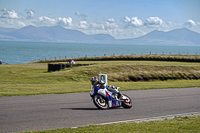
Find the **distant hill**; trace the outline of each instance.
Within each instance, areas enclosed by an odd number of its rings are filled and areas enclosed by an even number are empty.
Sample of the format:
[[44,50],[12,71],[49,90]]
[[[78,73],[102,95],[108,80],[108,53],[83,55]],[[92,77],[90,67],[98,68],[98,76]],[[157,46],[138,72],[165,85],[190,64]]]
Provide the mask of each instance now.
[[156,30],[149,33],[141,37],[129,39],[116,39],[110,35],[108,34],[103,34],[87,35],[82,32],[77,30],[67,29],[64,28],[60,26],[48,27],[40,27],[28,26],[20,29],[6,28],[0,28],[0,41],[17,41],[48,42],[64,42],[85,43],[94,43],[115,44],[126,44],[147,45],[199,45],[200,47],[200,34],[198,33],[185,28],[178,29],[167,32],[159,31]]
[[152,44],[159,45],[199,45],[200,47],[200,34],[198,33],[185,28],[180,28],[182,29],[176,29],[168,32],[158,31],[156,30],[149,33],[141,37],[130,39],[121,39],[120,42],[123,42],[127,44],[135,44],[154,45]]
[[89,35],[84,34],[84,33],[77,30],[66,29],[60,26],[48,27],[40,27],[29,26],[19,29],[14,29],[0,28],[0,40],[11,41],[27,41],[46,42],[75,42],[79,43],[83,42],[88,43],[101,43],[103,39],[103,43],[110,43],[110,41],[115,41],[115,38],[107,34],[103,34]]

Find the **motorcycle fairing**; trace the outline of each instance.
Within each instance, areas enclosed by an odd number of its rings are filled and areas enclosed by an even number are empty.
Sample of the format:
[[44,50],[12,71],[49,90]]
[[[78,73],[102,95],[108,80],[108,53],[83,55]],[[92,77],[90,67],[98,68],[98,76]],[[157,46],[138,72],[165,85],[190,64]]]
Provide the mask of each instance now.
[[112,101],[112,107],[118,107],[122,106],[122,102],[118,100],[114,99]]
[[99,94],[103,96],[107,99],[109,108],[112,107],[118,107],[122,106],[122,102],[116,99],[112,98],[112,94],[115,92],[112,92],[106,89],[106,87],[105,87],[102,89],[98,87],[96,87],[90,91],[90,95],[93,96],[96,94]]
[[[119,107],[123,104],[122,103],[119,99],[118,101],[117,99],[112,97],[112,95],[116,95],[115,94],[114,92],[110,92],[110,96],[112,103],[112,107]],[[109,91],[109,90],[108,89],[108,91]]]

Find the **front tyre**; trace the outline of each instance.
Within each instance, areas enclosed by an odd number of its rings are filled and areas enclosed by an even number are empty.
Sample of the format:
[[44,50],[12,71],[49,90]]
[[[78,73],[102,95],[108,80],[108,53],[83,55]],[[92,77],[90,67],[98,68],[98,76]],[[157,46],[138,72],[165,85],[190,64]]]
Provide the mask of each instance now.
[[100,109],[108,109],[108,103],[105,97],[104,97],[100,95],[97,95],[93,96],[93,101],[96,107]]
[[122,103],[122,107],[123,107],[128,109],[132,107],[132,101],[131,100],[127,95],[123,94],[122,96],[123,98]]

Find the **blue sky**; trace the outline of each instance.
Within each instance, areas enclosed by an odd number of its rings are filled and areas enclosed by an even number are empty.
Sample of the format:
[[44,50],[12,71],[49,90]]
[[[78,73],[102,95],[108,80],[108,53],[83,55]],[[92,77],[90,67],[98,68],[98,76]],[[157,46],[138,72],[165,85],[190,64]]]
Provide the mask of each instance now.
[[51,26],[60,25],[68,29],[72,29],[79,30],[87,34],[98,34],[100,33],[109,34],[116,38],[132,38],[141,36],[146,34],[154,30],[168,31],[179,28],[187,28],[194,31],[200,33],[200,0],[0,0],[0,27],[11,28],[21,28],[29,25],[33,25],[38,27],[43,26]]

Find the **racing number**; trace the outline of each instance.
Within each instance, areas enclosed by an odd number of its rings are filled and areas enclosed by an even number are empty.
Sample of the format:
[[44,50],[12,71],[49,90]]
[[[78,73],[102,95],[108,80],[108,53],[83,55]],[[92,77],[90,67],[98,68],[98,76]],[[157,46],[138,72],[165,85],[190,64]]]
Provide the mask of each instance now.
[[105,79],[104,75],[101,75],[101,81],[102,79],[105,83]]

